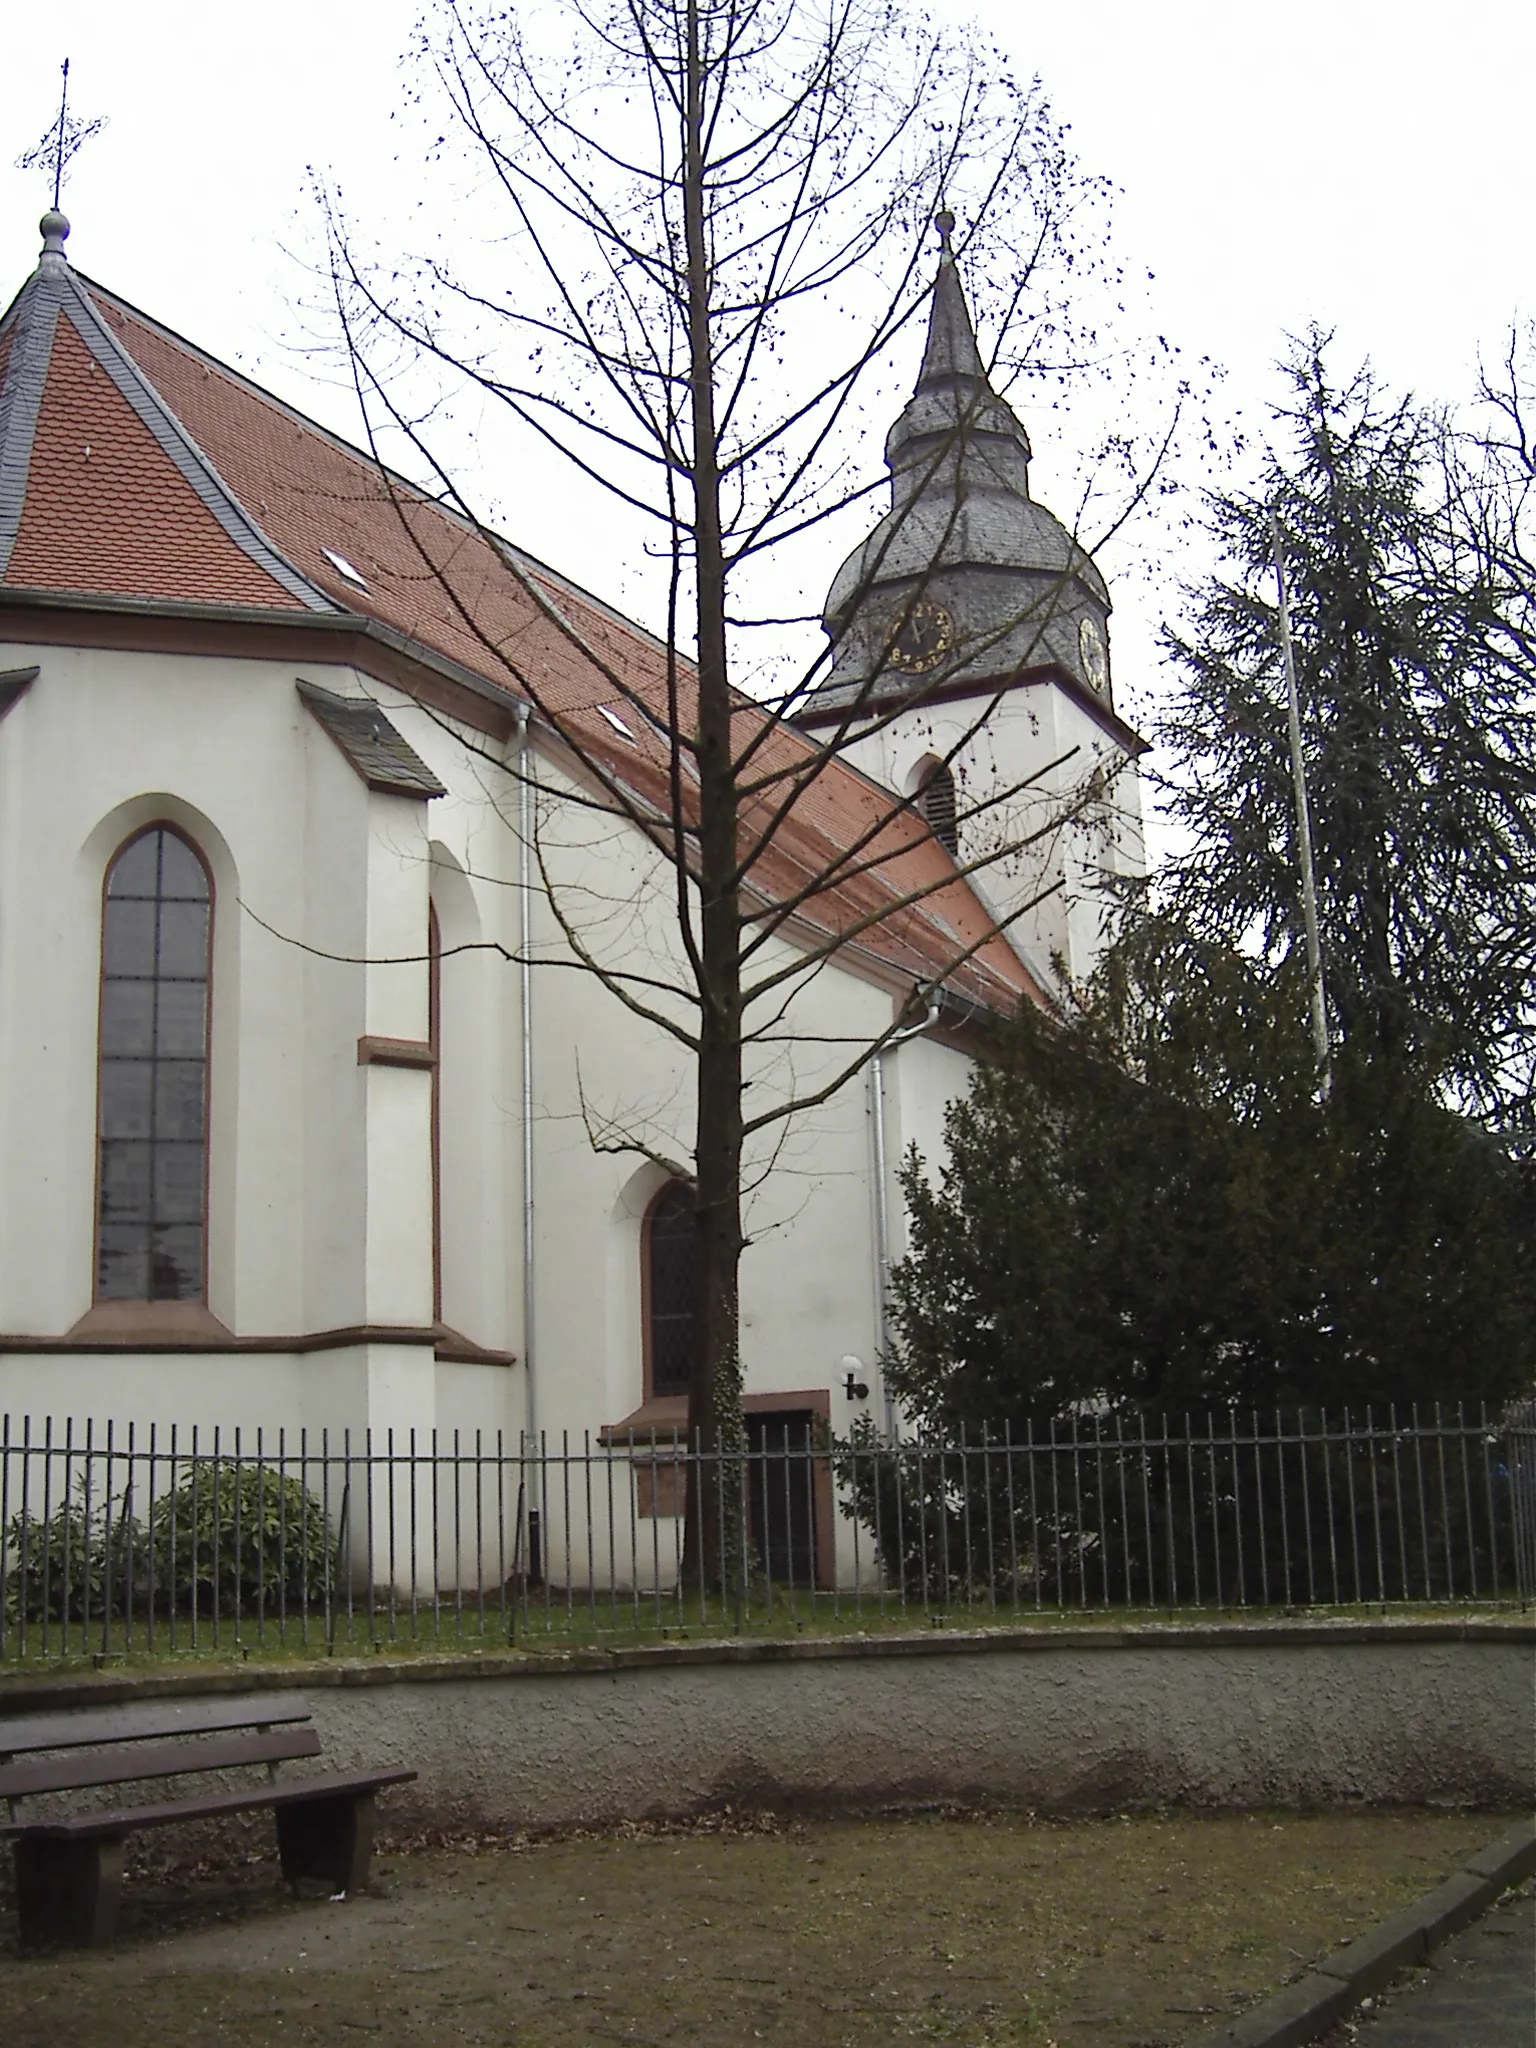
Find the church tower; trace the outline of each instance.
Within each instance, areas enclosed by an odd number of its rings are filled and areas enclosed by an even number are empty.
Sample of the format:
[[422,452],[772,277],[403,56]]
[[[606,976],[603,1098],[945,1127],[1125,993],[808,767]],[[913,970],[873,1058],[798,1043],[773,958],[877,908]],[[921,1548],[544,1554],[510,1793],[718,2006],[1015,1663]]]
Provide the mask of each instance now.
[[942,253],[933,290],[926,348],[913,396],[886,438],[891,509],[837,572],[826,603],[823,623],[832,643],[826,676],[796,720],[825,743],[840,739],[846,759],[913,801],[1006,926],[1012,943],[1048,988],[1084,978],[1100,950],[1108,881],[1141,872],[1143,858],[1138,759],[1145,745],[1114,710],[1108,646],[1109,593],[1091,557],[1029,490],[1030,443],[1023,425],[987,377],[950,244],[953,217],[938,216]]

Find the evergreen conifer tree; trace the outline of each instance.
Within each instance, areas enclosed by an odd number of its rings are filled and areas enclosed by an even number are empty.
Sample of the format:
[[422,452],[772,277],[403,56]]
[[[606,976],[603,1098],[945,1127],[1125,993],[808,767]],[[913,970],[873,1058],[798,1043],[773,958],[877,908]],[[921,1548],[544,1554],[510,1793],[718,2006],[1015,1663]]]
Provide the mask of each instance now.
[[1300,978],[1149,919],[1109,959],[1080,1017],[1066,1025],[1022,1015],[946,1120],[947,1157],[933,1180],[914,1152],[904,1166],[911,1248],[893,1272],[894,1385],[912,1418],[945,1437],[1104,1406],[1163,1413],[1501,1399],[1536,1382],[1531,1170],[1478,1124],[1441,1104],[1422,1065],[1342,1048],[1328,1100],[1319,1101]]
[[1257,491],[1213,496],[1210,515],[1222,567],[1190,595],[1188,623],[1165,634],[1178,685],[1160,727],[1167,807],[1186,845],[1166,879],[1174,913],[1202,937],[1250,947],[1269,962],[1301,956],[1300,892],[1272,553],[1272,520],[1278,517],[1289,569],[1330,1028],[1336,1044],[1426,1068],[1446,1099],[1511,1131],[1529,1127],[1536,1048],[1536,676],[1528,591],[1507,570],[1521,555],[1508,479],[1440,416],[1383,394],[1366,369],[1337,386],[1328,371],[1326,338],[1313,332],[1285,366],[1292,398],[1276,415],[1289,441],[1269,456]]
[[[1221,569],[1191,593],[1186,625],[1165,635],[1178,683],[1161,725],[1166,805],[1184,842],[1067,1021],[1022,1016],[947,1119],[947,1159],[934,1180],[914,1153],[904,1167],[911,1249],[893,1273],[894,1383],[911,1417],[942,1435],[1106,1407],[1158,1412],[1504,1399],[1536,1384],[1536,1171],[1531,1158],[1536,1029],[1536,588],[1527,524],[1536,472],[1512,356],[1510,393],[1484,392],[1509,432],[1480,438],[1435,413],[1384,397],[1366,370],[1336,387],[1316,332],[1291,355],[1285,445],[1269,456],[1257,490],[1211,498]],[[1309,1035],[1301,893],[1273,549],[1278,521],[1290,583],[1332,1055],[1332,1086],[1323,1094]]]

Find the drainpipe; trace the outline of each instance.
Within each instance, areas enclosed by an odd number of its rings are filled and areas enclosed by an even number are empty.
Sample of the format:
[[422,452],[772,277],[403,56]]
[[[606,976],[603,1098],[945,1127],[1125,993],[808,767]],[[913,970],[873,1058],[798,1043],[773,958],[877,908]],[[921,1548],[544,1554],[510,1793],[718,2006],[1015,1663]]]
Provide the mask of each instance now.
[[926,1016],[919,1022],[893,1035],[872,1058],[869,1065],[874,1163],[875,1227],[875,1289],[877,1345],[880,1362],[886,1441],[895,1441],[895,1407],[886,1377],[884,1360],[889,1344],[889,1314],[888,1307],[890,1267],[889,1216],[884,1099],[884,1058],[901,1044],[926,1032],[939,1020],[940,1003],[936,995],[930,999]]
[[523,1357],[525,1368],[525,1426],[530,1441],[537,1444],[537,1419],[534,1362],[535,1243],[534,1226],[533,1061],[530,951],[532,930],[531,840],[533,827],[529,735],[531,707],[525,700],[517,705],[519,791],[519,968],[521,1040],[522,1244]]

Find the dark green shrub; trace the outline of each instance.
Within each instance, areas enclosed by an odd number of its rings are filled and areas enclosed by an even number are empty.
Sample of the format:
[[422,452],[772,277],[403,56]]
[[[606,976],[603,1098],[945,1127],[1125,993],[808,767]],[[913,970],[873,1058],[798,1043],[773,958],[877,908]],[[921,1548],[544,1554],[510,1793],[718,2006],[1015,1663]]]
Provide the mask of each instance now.
[[155,1502],[149,1521],[148,1546],[154,1572],[156,1607],[173,1604],[179,1613],[191,1610],[228,1614],[301,1607],[322,1596],[335,1560],[324,1509],[298,1478],[262,1465],[220,1460],[201,1463],[181,1485]]
[[88,1505],[83,1484],[46,1517],[20,1512],[11,1517],[4,1529],[4,1612],[8,1624],[82,1622],[120,1616],[143,1582],[144,1531],[130,1513],[125,1520],[119,1503]]

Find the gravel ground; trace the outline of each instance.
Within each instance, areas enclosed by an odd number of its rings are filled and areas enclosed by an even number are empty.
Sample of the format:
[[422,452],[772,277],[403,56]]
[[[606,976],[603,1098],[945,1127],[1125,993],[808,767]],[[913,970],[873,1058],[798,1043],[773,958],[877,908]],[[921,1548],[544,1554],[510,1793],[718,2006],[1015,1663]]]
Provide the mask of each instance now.
[[265,1856],[236,1873],[195,1868],[132,1884],[116,1950],[19,1960],[11,1914],[0,1925],[0,2031],[7,2048],[340,2043],[367,2037],[431,2048],[460,2044],[694,2043],[723,2048],[765,2040],[796,2048],[923,2040],[990,2048],[1164,2048],[1266,1994],[1310,1962],[1418,1895],[1508,1824],[1499,1815],[1142,1816],[1062,1823],[1015,1815],[931,1815],[803,1822],[747,1818],[687,1829],[528,1842],[465,1842],[383,1854],[372,1894],[342,1903],[291,1900]]

